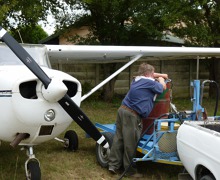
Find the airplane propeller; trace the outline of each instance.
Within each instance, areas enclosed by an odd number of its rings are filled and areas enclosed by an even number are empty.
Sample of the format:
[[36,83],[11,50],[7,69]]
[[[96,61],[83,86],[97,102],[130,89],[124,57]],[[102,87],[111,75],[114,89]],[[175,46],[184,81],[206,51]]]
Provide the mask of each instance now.
[[[62,92],[61,93],[57,92],[60,96],[60,98],[56,100],[75,122],[88,134],[99,144],[103,146],[105,148],[109,148],[109,145],[105,138],[98,130],[95,126],[83,112],[75,103],[66,93],[65,88],[61,88]],[[50,79],[47,75],[35,61],[23,47],[8,33],[5,29],[0,26],[0,37],[17,56],[39,79],[44,85],[45,89],[49,88],[52,83],[53,85],[53,80]]]

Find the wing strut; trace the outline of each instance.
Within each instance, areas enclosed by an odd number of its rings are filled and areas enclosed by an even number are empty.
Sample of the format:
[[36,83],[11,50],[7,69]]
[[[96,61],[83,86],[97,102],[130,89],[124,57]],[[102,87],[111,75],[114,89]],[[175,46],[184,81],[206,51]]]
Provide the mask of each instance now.
[[125,69],[135,62],[143,56],[144,55],[140,54],[135,56],[131,59],[131,60],[115,72],[107,78],[92,89],[86,94],[82,96],[81,101],[85,100],[88,97],[104,85],[120,73]]

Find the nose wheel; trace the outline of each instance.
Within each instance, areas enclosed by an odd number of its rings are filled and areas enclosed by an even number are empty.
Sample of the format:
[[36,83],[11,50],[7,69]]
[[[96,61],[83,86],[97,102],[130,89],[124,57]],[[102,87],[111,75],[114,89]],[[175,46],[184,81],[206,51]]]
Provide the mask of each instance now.
[[27,164],[27,180],[40,180],[41,178],[41,172],[39,164],[39,162],[35,161],[29,161]]
[[33,147],[31,146],[29,147],[27,147],[27,154],[29,158],[28,159],[25,163],[26,179],[29,180],[41,180],[41,173],[39,160],[37,159],[33,153]]

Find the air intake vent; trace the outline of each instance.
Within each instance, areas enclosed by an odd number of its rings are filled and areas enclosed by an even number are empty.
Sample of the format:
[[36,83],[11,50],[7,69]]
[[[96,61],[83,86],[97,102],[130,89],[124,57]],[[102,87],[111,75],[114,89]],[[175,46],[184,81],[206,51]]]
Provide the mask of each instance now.
[[74,97],[76,95],[78,86],[77,87],[77,83],[69,81],[63,81],[63,82],[66,86],[68,89],[67,93],[70,97]]
[[51,135],[54,127],[53,125],[42,125],[40,129],[39,136]]
[[35,81],[28,81],[30,82],[25,82],[20,84],[19,88],[21,96],[27,99],[36,99],[38,98],[36,92],[36,88],[37,82]]

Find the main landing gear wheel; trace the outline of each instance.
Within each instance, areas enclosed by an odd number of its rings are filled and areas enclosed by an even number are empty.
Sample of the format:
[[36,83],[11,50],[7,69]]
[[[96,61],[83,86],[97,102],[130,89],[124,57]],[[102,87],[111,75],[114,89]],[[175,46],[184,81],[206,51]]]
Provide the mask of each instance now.
[[40,180],[41,178],[41,172],[39,164],[37,161],[29,161],[27,164],[27,180]]
[[64,140],[65,142],[64,144],[66,148],[70,151],[76,151],[78,148],[78,137],[75,131],[71,130],[70,130],[66,132],[64,136]]
[[103,135],[106,139],[106,140],[109,144],[109,148],[107,149],[105,148],[101,145],[97,143],[96,144],[96,158],[98,162],[101,166],[101,167],[106,168],[108,167],[109,157],[110,153],[110,149],[112,145],[114,134],[109,132],[104,132],[102,133]]
[[201,178],[200,180],[215,180],[216,179],[212,174],[208,174],[202,177]]

